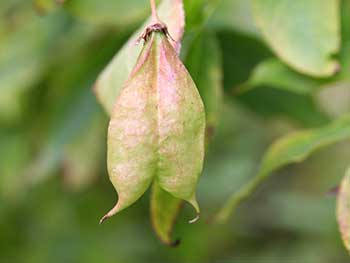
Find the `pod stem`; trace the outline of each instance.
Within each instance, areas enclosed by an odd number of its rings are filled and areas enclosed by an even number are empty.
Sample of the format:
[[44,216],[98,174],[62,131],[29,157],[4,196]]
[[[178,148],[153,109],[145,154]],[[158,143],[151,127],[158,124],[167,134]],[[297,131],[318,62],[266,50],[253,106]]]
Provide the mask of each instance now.
[[155,5],[155,0],[150,0],[150,2],[152,13],[152,20],[151,24],[147,27],[146,28],[141,36],[136,40],[136,44],[141,43],[139,42],[143,39],[146,43],[149,38],[152,32],[161,32],[165,35],[170,39],[175,42],[175,41],[171,36],[168,31],[166,24],[163,23],[159,18],[157,12],[156,3]]
[[152,17],[153,23],[161,23],[157,13],[157,10],[155,0],[150,0],[151,9],[152,13]]

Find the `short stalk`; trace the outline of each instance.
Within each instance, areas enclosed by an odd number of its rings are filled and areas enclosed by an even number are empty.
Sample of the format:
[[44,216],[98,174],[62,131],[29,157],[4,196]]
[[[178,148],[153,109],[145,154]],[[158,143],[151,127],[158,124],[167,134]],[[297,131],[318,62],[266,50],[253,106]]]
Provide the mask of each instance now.
[[157,24],[157,23],[161,23],[157,13],[157,10],[155,0],[150,0],[150,2],[152,13],[152,23]]

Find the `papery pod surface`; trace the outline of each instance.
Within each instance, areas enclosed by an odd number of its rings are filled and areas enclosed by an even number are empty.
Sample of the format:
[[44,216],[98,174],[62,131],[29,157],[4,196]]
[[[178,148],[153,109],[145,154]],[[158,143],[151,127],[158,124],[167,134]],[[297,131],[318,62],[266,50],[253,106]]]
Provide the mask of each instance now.
[[116,205],[110,212],[106,214],[102,221],[134,203],[149,187],[153,180],[157,180],[161,188],[177,198],[189,201],[199,213],[199,208],[195,196],[195,189],[202,170],[204,154],[205,113],[201,98],[193,81],[164,32],[158,30],[149,34],[135,67],[115,103],[109,126],[108,137],[108,170],[110,179],[118,193],[118,201]]

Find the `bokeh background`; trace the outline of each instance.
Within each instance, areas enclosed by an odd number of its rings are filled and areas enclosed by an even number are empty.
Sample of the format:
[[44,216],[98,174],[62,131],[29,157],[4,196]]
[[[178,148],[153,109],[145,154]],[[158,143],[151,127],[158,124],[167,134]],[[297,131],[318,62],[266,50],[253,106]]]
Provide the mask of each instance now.
[[[226,225],[208,225],[207,220],[221,207],[228,197],[255,175],[264,152],[275,139],[294,130],[319,127],[350,110],[350,91],[349,70],[342,68],[336,78],[315,78],[301,74],[283,63],[264,40],[251,15],[250,1],[243,0],[209,1],[201,0],[185,1],[186,29],[182,56],[185,61],[188,54],[202,49],[191,45],[195,36],[205,30],[216,43],[214,62],[207,60],[220,77],[220,86],[224,91],[213,137],[209,145],[204,172],[198,187],[198,197],[202,212],[201,221],[191,225],[186,222],[193,216],[192,208],[185,206],[181,212],[174,230],[174,237],[181,239],[181,244],[173,249],[162,244],[153,233],[149,217],[149,192],[135,205],[100,226],[98,220],[115,203],[117,196],[109,181],[106,169],[106,133],[108,118],[94,96],[92,88],[97,76],[132,33],[149,14],[148,0],[71,0],[61,1],[39,0],[0,0],[0,262],[131,262],[187,263],[223,262],[349,263],[349,256],[341,241],[335,215],[335,196],[329,193],[330,189],[338,184],[350,162],[350,142],[344,141],[321,149],[304,162],[281,169],[270,178],[245,202],[235,212]],[[339,1],[342,41],[341,51],[333,56],[348,65],[349,43],[349,0]],[[257,67],[267,61],[279,63],[295,78],[288,79],[278,72],[277,80],[249,82]],[[212,50],[207,50],[196,58],[210,56]],[[305,88],[309,92],[293,92]]]

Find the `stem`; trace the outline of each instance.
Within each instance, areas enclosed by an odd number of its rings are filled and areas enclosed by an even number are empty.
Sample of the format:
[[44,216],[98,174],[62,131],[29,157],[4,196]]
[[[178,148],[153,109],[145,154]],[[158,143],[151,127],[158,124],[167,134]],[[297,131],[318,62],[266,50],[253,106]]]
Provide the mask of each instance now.
[[160,20],[158,16],[156,7],[155,0],[150,0],[150,2],[152,13],[152,17],[153,23],[159,23],[160,21]]
[[221,224],[227,222],[231,214],[232,214],[239,204],[248,199],[250,196],[260,185],[266,178],[269,174],[270,173],[266,173],[262,172],[252,179],[246,184],[237,192],[236,192],[230,196],[230,197],[217,213],[212,220],[212,222]]

